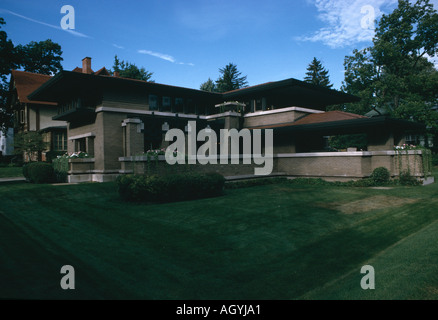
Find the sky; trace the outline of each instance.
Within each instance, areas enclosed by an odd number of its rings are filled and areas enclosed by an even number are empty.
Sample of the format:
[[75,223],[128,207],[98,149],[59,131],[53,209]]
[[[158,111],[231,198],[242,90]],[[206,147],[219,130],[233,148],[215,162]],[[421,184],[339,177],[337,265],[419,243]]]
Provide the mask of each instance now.
[[[5,19],[6,25],[2,28],[15,45],[49,39],[60,44],[63,52],[63,68],[68,71],[81,66],[83,57],[91,57],[94,72],[104,66],[109,70],[113,65],[115,54],[122,60],[128,61],[153,73],[152,79],[160,83],[197,89],[209,78],[215,80],[220,76],[219,69],[230,63],[235,64],[240,72],[247,77],[248,84],[253,85],[290,78],[303,80],[308,65],[315,56],[329,72],[330,79],[336,90],[341,87],[344,76],[343,57],[352,54],[353,49],[361,49],[371,45],[374,29],[373,18],[377,19],[383,14],[392,12],[397,5],[397,0],[245,0],[148,0],[144,1],[86,0],[1,0],[0,5],[0,16]],[[74,19],[66,19],[73,16],[71,10],[60,12],[63,5],[70,5],[74,10]],[[66,27],[75,28],[65,30],[60,26],[63,20]],[[432,0],[434,7],[438,10],[438,0]]]

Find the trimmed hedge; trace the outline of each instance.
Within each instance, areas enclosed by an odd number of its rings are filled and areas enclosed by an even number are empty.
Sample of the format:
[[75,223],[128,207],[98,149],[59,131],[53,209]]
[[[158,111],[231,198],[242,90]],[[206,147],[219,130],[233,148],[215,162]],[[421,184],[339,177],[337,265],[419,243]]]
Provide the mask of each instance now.
[[118,177],[116,181],[119,194],[121,198],[127,201],[146,202],[169,202],[191,200],[218,196],[223,194],[225,179],[222,175],[215,173],[200,174],[196,173],[184,173],[178,174],[161,176],[155,175],[148,176],[146,175],[123,175]]
[[33,162],[27,164],[23,166],[23,173],[24,177],[30,181],[30,182],[39,184],[40,183],[47,183],[54,182],[54,171],[52,165],[48,163],[42,162]]
[[379,167],[374,169],[370,177],[371,180],[375,182],[376,185],[383,185],[389,183],[390,177],[390,173],[388,169],[384,167]]

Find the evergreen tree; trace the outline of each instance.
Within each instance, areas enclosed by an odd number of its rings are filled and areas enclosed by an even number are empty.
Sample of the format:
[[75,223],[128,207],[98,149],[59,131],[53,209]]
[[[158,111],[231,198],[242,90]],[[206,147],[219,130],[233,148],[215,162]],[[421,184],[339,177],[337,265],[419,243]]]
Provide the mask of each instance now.
[[236,64],[230,63],[223,68],[219,69],[221,76],[216,82],[216,87],[218,92],[225,92],[243,88],[248,86],[248,82],[246,80],[248,76],[242,76],[238,70]]
[[209,79],[205,82],[201,84],[200,89],[201,90],[211,92],[216,92],[217,90],[215,82],[209,78],[207,78]]
[[141,80],[150,82],[154,82],[154,80],[151,80],[153,73],[146,70],[142,67],[143,68],[139,68],[134,64],[129,62],[125,62],[124,60],[120,61],[116,54],[113,67],[113,72],[118,72],[120,77]]
[[322,64],[315,56],[314,58],[307,68],[306,76],[304,79],[304,81],[312,84],[328,88],[330,88],[334,85],[330,83],[328,72],[322,65]]

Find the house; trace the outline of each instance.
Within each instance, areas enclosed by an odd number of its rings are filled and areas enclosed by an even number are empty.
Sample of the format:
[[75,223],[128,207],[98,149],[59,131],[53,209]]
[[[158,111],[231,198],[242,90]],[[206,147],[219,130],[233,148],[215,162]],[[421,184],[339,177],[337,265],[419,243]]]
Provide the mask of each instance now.
[[47,143],[48,147],[46,151],[42,153],[33,155],[33,160],[45,160],[48,152],[53,151],[64,152],[67,150],[66,141],[66,131],[67,123],[63,121],[56,121],[52,119],[57,110],[57,102],[32,100],[28,99],[28,95],[53,77],[47,75],[39,74],[16,70],[11,71],[10,89],[11,93],[9,102],[14,112],[14,133],[15,135],[21,132],[33,131],[37,131],[42,133],[44,141]]
[[[70,160],[69,181],[108,181],[123,173],[142,172],[148,160],[143,154],[148,150],[166,147],[169,143],[163,138],[169,129],[176,128],[188,133],[188,121],[195,121],[197,129],[208,128],[217,132],[223,129],[273,130],[274,138],[273,144],[274,160],[273,173],[296,177],[320,177],[333,180],[358,179],[369,176],[374,168],[385,165],[394,176],[400,173],[395,160],[394,145],[404,143],[404,131],[409,130],[423,130],[422,126],[412,122],[383,117],[367,117],[339,111],[326,111],[327,106],[357,101],[357,97],[334,90],[317,86],[294,79],[271,82],[223,93],[216,93],[101,74],[93,74],[86,70],[91,70],[91,58],[84,58],[90,65],[82,68],[81,72],[62,71],[43,84],[27,97],[33,100],[49,101],[58,105],[58,110],[53,120],[67,122],[67,148],[69,153],[80,151],[87,152],[92,158]],[[353,133],[366,133],[368,137],[368,151],[326,152],[324,136]],[[240,165],[224,164],[202,166],[198,164],[196,170],[216,171],[232,178],[253,176],[254,165],[244,164]],[[412,170],[420,178],[425,175],[417,164]],[[415,157],[421,157],[421,153],[409,154],[412,159],[411,164],[416,164]],[[160,162],[165,165],[163,157]]]

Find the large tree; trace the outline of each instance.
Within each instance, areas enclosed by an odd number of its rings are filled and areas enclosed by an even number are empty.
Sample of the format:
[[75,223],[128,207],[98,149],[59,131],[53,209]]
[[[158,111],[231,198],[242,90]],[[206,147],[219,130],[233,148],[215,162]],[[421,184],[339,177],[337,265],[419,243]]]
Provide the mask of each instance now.
[[7,77],[10,73],[12,69],[17,67],[17,58],[14,46],[12,42],[8,37],[6,32],[1,29],[5,23],[4,19],[0,17],[0,131],[6,132],[6,129],[12,125],[11,121],[12,117],[12,113],[7,104],[7,97],[9,86],[7,81]]
[[334,85],[330,83],[328,72],[323,66],[321,62],[315,57],[314,57],[311,63],[308,65],[306,75],[304,79],[304,81],[312,84],[328,88],[330,88]]
[[150,71],[145,70],[145,68],[139,68],[134,64],[126,61],[126,63],[124,60],[120,61],[117,55],[115,55],[113,68],[111,72],[118,72],[120,77],[141,80],[150,82],[154,82],[151,78],[153,74],[153,72],[148,72]]
[[382,16],[377,25],[372,46],[361,50],[355,50],[352,56],[346,56],[344,63],[346,77],[341,90],[362,97],[362,102],[345,106],[349,112],[365,113],[373,108],[379,112],[384,112],[396,117],[422,122],[431,127],[437,127],[438,113],[431,108],[438,104],[438,72],[432,63],[428,61],[427,56],[434,56],[438,51],[438,14],[428,0],[419,0],[413,3],[407,0],[399,0],[398,6],[392,13]]
[[230,63],[223,68],[219,69],[221,75],[216,82],[216,87],[218,92],[225,92],[234,90],[242,88],[248,86],[247,76],[242,76],[242,73],[238,71],[237,67],[234,63]]
[[49,75],[57,73],[63,69],[61,63],[63,59],[61,56],[62,54],[61,46],[49,39],[38,42],[33,41],[25,45],[18,45],[16,48],[16,53],[18,56],[18,60],[19,64],[25,71]]

